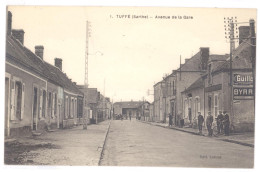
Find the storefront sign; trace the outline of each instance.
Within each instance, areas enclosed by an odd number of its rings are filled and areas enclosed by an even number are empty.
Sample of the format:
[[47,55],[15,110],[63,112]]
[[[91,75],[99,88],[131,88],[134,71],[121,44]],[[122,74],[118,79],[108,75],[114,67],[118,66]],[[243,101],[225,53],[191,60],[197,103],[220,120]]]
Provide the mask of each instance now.
[[249,99],[253,99],[254,97],[254,92],[253,87],[233,87],[233,92],[234,100],[238,100]]
[[249,73],[245,73],[241,74],[234,74],[234,85],[253,85],[253,77],[251,72],[251,74]]

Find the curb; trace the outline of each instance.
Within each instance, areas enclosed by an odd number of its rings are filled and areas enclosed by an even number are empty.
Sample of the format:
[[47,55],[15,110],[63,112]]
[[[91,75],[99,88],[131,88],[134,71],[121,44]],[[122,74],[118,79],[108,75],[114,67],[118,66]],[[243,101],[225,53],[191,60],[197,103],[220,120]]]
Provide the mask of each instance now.
[[[169,128],[165,126],[157,125],[159,124],[154,124],[144,121],[139,121],[146,124],[149,124],[155,126],[159,126],[159,127],[171,129],[184,132],[189,133],[195,135],[196,135],[207,137],[204,135],[200,135],[200,134],[196,132],[188,131],[176,128]],[[238,141],[234,140],[226,139],[217,139],[225,142],[228,142],[237,144],[250,147],[254,148],[254,144],[251,144]]]
[[248,146],[254,148],[254,145],[252,144],[241,142],[233,140],[225,139],[219,139],[219,140],[232,143],[239,144],[239,145]]
[[100,166],[102,158],[103,158],[103,153],[106,142],[110,127],[111,121],[112,120],[110,120],[107,130],[104,140],[102,147],[102,149],[100,153],[100,157],[97,165]]

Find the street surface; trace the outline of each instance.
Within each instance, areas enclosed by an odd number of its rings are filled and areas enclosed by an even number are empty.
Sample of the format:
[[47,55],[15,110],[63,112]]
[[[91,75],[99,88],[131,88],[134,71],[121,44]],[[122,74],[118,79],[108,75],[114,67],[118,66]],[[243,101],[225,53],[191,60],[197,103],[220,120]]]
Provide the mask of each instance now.
[[194,135],[188,133],[146,124],[132,119],[132,121],[128,120],[115,120],[111,122],[111,124],[101,162],[101,165],[106,166],[162,166],[185,167],[212,167],[216,168],[220,167],[233,168],[252,168],[254,160],[254,148],[246,146],[230,143],[207,137]]
[[105,121],[95,125],[89,125],[87,130],[83,130],[83,125],[79,126],[69,129],[64,129],[58,130],[54,132],[46,133],[40,136],[23,138],[17,138],[16,142],[5,143],[5,164],[14,165],[85,165],[98,166],[103,145],[107,131],[108,126],[110,121]]

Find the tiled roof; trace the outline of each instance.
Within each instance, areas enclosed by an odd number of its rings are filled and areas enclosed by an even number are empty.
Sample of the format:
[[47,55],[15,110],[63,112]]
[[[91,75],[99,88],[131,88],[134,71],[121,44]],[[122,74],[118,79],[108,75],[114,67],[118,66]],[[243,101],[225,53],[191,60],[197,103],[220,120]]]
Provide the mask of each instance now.
[[[252,64],[250,59],[251,55],[251,46],[245,42],[243,42],[234,50],[233,55],[232,69],[248,69],[252,68]],[[228,70],[230,68],[230,64],[229,57],[227,60],[212,71],[212,73],[214,73],[219,71]]]
[[87,95],[88,104],[89,103],[97,103],[98,101],[98,93],[97,88],[88,88]]
[[186,92],[199,88],[203,88],[203,86],[204,86],[202,77],[201,77],[198,79],[185,90],[184,92]]
[[118,105],[122,107],[123,108],[137,108],[144,103],[141,101],[128,101],[126,102],[115,102],[114,105]]
[[73,93],[82,94],[76,86],[65,74],[56,67],[46,62],[45,62],[36,55],[30,50],[21,44],[21,43],[11,36],[7,36],[6,39],[6,60],[20,66],[24,67],[28,70],[34,71],[35,72],[39,75],[45,78],[49,81],[66,89],[73,92]]
[[226,59],[230,56],[227,54],[223,55],[211,54],[213,55],[209,55],[209,61],[226,61]]

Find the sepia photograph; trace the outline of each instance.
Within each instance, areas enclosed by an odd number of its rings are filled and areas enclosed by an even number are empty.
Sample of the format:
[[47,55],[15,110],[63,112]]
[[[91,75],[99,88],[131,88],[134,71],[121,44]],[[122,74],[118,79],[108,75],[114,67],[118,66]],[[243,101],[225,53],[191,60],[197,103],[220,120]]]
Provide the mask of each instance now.
[[136,6],[57,6],[35,5],[7,5],[5,13],[5,33],[4,73],[5,81],[1,90],[4,96],[3,112],[4,140],[3,146],[4,166],[68,166],[157,167],[255,169],[255,155],[256,59],[257,8],[228,8]]

